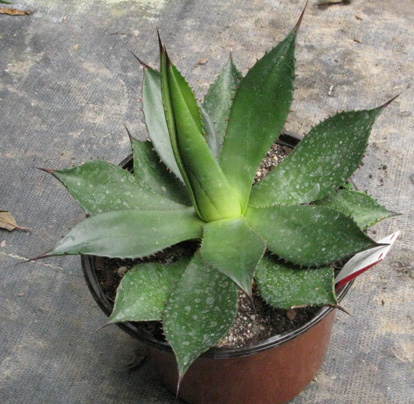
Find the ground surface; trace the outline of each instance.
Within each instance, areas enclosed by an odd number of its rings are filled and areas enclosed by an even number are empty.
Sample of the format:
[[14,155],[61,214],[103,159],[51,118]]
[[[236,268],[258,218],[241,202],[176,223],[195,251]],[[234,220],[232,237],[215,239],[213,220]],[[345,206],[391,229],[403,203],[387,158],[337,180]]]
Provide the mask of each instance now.
[[[166,404],[179,402],[158,383],[148,367],[129,375],[126,369],[137,343],[114,326],[95,332],[106,321],[85,287],[78,257],[57,258],[15,266],[18,262],[46,251],[82,217],[82,213],[58,182],[32,167],[62,168],[94,158],[102,158],[117,163],[130,151],[122,125],[126,123],[134,135],[145,138],[139,103],[141,71],[131,51],[153,66],[158,62],[155,27],[160,29],[173,59],[201,95],[233,50],[235,60],[242,72],[293,27],[304,1],[242,1],[88,0],[15,0],[23,8],[38,9],[34,15],[22,17],[0,16],[0,209],[12,211],[20,224],[31,228],[31,233],[0,231],[0,402],[21,404],[128,403]],[[311,0],[298,40],[298,89],[287,129],[301,135],[321,119],[339,110],[377,106],[397,94],[402,94],[383,114],[375,126],[364,165],[355,180],[360,187],[379,199],[390,209],[404,214],[376,226],[376,237],[380,238],[400,228],[402,236],[387,261],[360,278],[343,304],[354,316],[339,313],[330,352],[315,381],[295,400],[293,404],[413,403],[414,391],[414,275],[413,252],[414,146],[413,91],[410,87],[414,70],[414,5],[413,1],[355,0],[348,6],[335,6],[322,10]]]

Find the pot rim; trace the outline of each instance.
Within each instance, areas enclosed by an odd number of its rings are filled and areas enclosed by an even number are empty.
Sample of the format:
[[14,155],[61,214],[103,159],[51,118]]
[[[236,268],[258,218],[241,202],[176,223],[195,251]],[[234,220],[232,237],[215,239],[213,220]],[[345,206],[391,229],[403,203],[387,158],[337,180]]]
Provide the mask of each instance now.
[[[299,328],[282,335],[278,334],[268,338],[245,346],[241,348],[219,348],[213,347],[201,355],[201,357],[209,358],[222,359],[232,357],[246,356],[272,348],[292,340],[316,325],[335,309],[331,306],[323,306],[311,320]],[[81,255],[81,262],[85,279],[91,293],[101,309],[108,317],[111,313],[113,308],[113,304],[105,294],[99,282],[95,268],[95,256]],[[172,352],[171,346],[165,341],[161,341],[139,327],[138,323],[127,322],[116,325],[140,341],[164,351]],[[294,136],[287,134],[282,134],[276,143],[293,148],[301,140]],[[353,282],[353,280],[339,290],[337,297],[339,303],[348,292]],[[132,168],[132,154],[120,162],[120,166]]]

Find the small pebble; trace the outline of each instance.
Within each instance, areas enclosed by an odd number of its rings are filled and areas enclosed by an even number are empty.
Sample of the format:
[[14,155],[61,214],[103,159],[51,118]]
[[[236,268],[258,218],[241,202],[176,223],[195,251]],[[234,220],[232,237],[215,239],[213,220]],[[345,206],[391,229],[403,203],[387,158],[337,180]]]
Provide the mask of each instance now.
[[125,275],[128,271],[128,267],[124,266],[122,266],[118,268],[117,272],[118,274],[121,278],[125,276]]
[[291,321],[295,319],[297,314],[295,310],[292,309],[287,311],[286,316],[287,316],[290,321],[291,319]]

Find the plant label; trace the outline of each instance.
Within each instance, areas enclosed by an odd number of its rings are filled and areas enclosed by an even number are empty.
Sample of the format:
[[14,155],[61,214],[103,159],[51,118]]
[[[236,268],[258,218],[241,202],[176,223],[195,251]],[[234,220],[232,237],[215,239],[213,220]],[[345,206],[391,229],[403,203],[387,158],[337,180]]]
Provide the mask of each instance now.
[[337,276],[335,280],[336,288],[338,289],[370,268],[374,266],[383,260],[400,234],[400,230],[378,241],[378,243],[383,245],[363,251],[357,254],[348,261]]

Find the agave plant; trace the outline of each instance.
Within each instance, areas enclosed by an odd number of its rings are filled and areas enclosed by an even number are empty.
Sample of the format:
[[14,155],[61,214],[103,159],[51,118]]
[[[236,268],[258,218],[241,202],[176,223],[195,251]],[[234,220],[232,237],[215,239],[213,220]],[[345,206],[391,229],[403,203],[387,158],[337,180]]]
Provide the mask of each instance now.
[[191,258],[181,258],[172,263],[146,262],[133,267],[124,277],[119,287],[110,323],[129,321],[162,321],[165,335],[177,358],[180,380],[194,360],[228,333],[237,314],[239,289],[251,297],[253,281],[266,302],[275,308],[289,308],[293,306],[336,304],[333,262],[377,244],[364,233],[366,227],[392,214],[369,196],[343,186],[361,162],[372,126],[385,105],[374,109],[339,113],[314,127],[284,161],[273,169],[262,181],[253,186],[256,173],[264,156],[281,133],[291,106],[295,84],[295,44],[299,22],[285,39],[267,53],[242,77],[231,58],[208,91],[200,106],[191,88],[172,62],[160,40],[160,71],[144,65],[143,108],[150,141],[131,139],[134,165],[133,173],[101,160],[88,162],[80,166],[63,170],[48,170],[63,183],[88,214],[87,218],[72,229],[46,256],[76,254],[126,258],[146,257],[186,240],[199,240],[199,247]]

